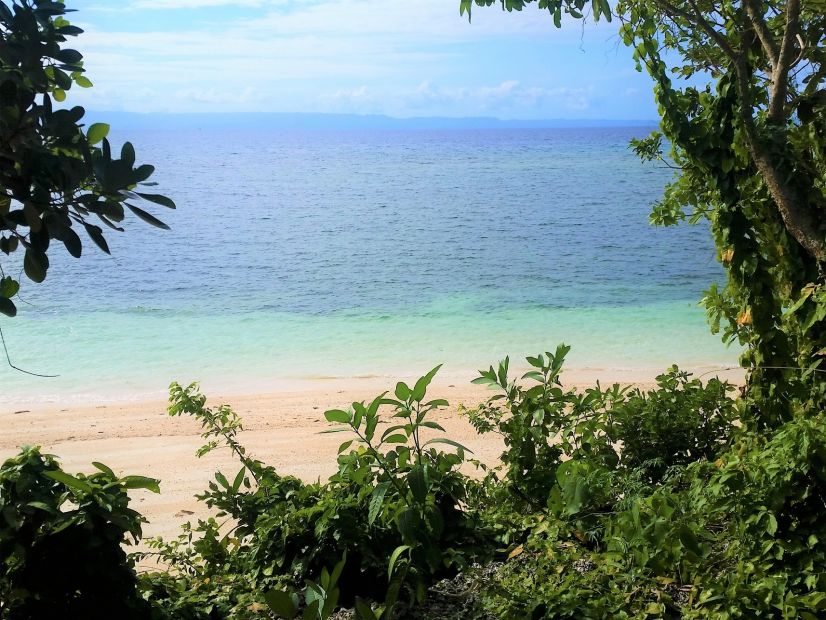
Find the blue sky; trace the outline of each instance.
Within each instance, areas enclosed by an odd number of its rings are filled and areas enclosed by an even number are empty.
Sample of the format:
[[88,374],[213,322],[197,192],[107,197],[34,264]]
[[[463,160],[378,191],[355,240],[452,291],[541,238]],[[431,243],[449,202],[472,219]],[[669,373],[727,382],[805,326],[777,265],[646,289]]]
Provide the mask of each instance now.
[[497,7],[475,10],[472,24],[458,14],[458,0],[215,0],[66,0],[67,7],[79,10],[69,18],[87,31],[71,44],[85,54],[87,74],[96,86],[89,90],[73,89],[69,101],[91,109],[142,112],[329,112],[413,116],[494,116],[502,118],[619,119],[656,119],[649,77],[635,71],[630,52],[617,40],[617,24],[568,22],[556,30],[549,15],[535,8],[519,13],[504,13]]

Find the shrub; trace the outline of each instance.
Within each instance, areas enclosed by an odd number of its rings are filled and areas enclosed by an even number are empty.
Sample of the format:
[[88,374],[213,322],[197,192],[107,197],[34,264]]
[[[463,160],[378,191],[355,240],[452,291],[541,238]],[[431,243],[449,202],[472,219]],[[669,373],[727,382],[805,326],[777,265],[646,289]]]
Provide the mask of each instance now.
[[727,395],[734,387],[713,377],[705,384],[674,366],[656,378],[657,388],[647,392],[637,389],[629,392],[623,402],[616,404],[610,412],[607,434],[612,441],[621,445],[621,465],[628,469],[644,469],[650,481],[659,481],[670,467],[683,466],[698,460],[713,460],[730,439],[736,414],[735,402]]
[[18,456],[8,460],[0,468],[0,568],[0,618],[54,618],[56,613],[68,618],[146,618],[149,606],[137,595],[134,565],[120,545],[129,539],[137,543],[141,536],[142,517],[128,506],[127,490],[143,488],[158,492],[158,481],[140,476],[117,477],[105,464],[93,463],[98,470],[94,474],[73,476],[63,471],[54,456],[42,454],[37,448],[24,448]]
[[[412,385],[397,384],[393,399],[383,393],[368,403],[356,402],[348,409],[326,411],[327,420],[341,425],[326,432],[347,432],[354,435],[339,446],[338,470],[325,484],[305,484],[292,477],[278,475],[274,469],[249,456],[236,438],[243,424],[229,407],[208,408],[196,385],[171,387],[170,415],[190,414],[201,422],[208,443],[197,452],[201,455],[224,444],[241,461],[242,468],[230,478],[219,472],[200,499],[231,521],[231,531],[223,533],[213,519],[188,527],[178,541],[153,540],[154,554],[179,570],[171,576],[146,576],[145,589],[163,610],[199,617],[208,612],[241,617],[265,601],[281,600],[285,610],[303,588],[305,601],[317,600],[307,579],[324,592],[325,573],[328,587],[335,586],[343,603],[352,604],[359,597],[384,603],[374,613],[389,617],[397,600],[422,601],[430,584],[492,554],[492,540],[474,513],[465,509],[475,484],[458,470],[465,460],[466,449],[440,434],[445,430],[428,415],[447,404],[446,400],[426,400],[426,391],[438,367]],[[220,605],[203,605],[210,596],[203,592],[182,610],[175,599],[182,590],[181,584],[191,580],[210,587]],[[226,593],[226,574],[244,575],[243,583],[235,579],[236,592]],[[389,423],[383,419],[382,412],[389,407],[392,413]],[[329,606],[329,599],[318,607],[319,613]],[[447,453],[437,449],[448,445]]]

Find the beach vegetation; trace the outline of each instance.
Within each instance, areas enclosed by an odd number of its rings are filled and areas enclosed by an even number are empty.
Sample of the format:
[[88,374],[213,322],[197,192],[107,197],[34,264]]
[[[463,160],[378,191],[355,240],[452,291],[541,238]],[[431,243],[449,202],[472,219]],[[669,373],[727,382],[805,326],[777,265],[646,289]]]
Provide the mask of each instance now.
[[6,620],[52,618],[59,611],[62,617],[99,619],[110,618],[138,619],[148,617],[149,605],[138,593],[138,580],[133,558],[124,549],[124,543],[139,541],[144,518],[130,506],[129,491],[138,489],[159,492],[158,480],[139,476],[120,477],[103,464],[95,463],[96,472],[88,475],[71,475],[63,470],[54,456],[42,453],[38,448],[29,447],[0,466],[0,618]]

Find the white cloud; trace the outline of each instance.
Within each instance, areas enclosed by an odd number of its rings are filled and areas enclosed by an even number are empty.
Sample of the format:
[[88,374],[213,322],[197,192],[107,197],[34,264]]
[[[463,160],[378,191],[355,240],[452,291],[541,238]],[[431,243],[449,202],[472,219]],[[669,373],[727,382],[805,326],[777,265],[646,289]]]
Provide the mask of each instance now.
[[372,88],[363,85],[355,88],[340,89],[320,97],[324,111],[347,112],[370,112],[381,111],[382,105],[391,107],[402,115],[419,115],[433,112],[452,115],[451,110],[461,110],[462,114],[484,114],[529,109],[581,112],[590,108],[593,88],[587,88],[523,86],[516,80],[507,80],[498,84],[475,87],[444,87],[434,86],[426,80],[413,89],[399,90]]
[[[78,23],[87,30],[77,42],[96,88],[78,95],[76,101],[91,108],[197,111],[347,111],[404,114],[504,112],[518,114],[516,107],[538,110],[547,104],[558,110],[588,110],[593,87],[580,84],[583,77],[560,65],[549,51],[579,49],[581,27],[555,29],[549,16],[532,6],[521,13],[504,14],[498,7],[475,10],[472,24],[458,14],[458,0],[418,0],[415,4],[383,0],[242,0],[230,3],[225,0],[134,0],[117,6],[131,11],[122,28],[112,27],[113,19],[108,17],[106,30],[91,24]],[[192,16],[180,30],[152,26],[158,19],[155,9],[190,8]],[[507,46],[515,41],[534,46],[547,62],[516,56],[507,61]],[[474,61],[475,53],[498,46],[504,53],[494,72]],[[601,48],[617,26],[588,26],[586,36]],[[260,16],[233,19],[229,5],[255,7]],[[197,13],[197,8],[222,6],[226,9]],[[215,21],[218,15],[229,16],[222,22]],[[522,66],[533,61],[533,71]],[[149,91],[154,94],[148,98],[138,98]],[[513,78],[506,75],[513,63]]]
[[185,9],[194,9],[221,6],[227,6],[260,7],[267,4],[266,0],[136,0],[128,5],[127,9],[150,9],[154,10]]

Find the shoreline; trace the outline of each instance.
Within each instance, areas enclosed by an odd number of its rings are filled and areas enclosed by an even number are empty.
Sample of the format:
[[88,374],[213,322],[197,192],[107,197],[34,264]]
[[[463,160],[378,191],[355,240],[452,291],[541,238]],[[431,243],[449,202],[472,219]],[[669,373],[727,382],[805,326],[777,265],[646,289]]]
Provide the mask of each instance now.
[[[176,537],[182,523],[209,515],[193,496],[205,489],[217,470],[233,476],[240,467],[226,450],[218,450],[198,460],[194,451],[205,442],[200,436],[200,426],[193,418],[168,416],[166,399],[140,401],[24,404],[1,408],[0,417],[5,432],[0,438],[0,460],[15,455],[22,445],[40,445],[44,452],[56,455],[67,473],[92,472],[92,460],[109,465],[119,475],[140,474],[161,480],[161,494],[134,492],[131,506],[147,517],[144,536]],[[335,472],[337,448],[343,437],[338,434],[318,434],[330,426],[322,414],[330,408],[346,408],[351,402],[371,399],[385,390],[392,391],[398,379],[412,384],[418,376],[410,375],[391,379],[385,376],[317,378],[282,382],[279,391],[234,393],[230,390],[219,394],[202,387],[210,406],[228,403],[242,417],[245,429],[239,438],[254,457],[276,467],[278,471],[312,482]],[[446,428],[447,436],[466,445],[481,462],[495,463],[503,447],[500,438],[493,434],[480,436],[458,412],[459,405],[473,408],[494,393],[486,387],[470,384],[475,372],[437,374],[427,395],[448,400],[451,404],[432,417]],[[562,374],[563,385],[571,387],[586,387],[598,381],[604,386],[617,382],[649,387],[664,369],[570,369]],[[706,366],[688,369],[705,380],[717,374],[733,383],[742,383],[742,372]],[[522,376],[522,366],[511,368],[511,376]]]
[[[283,394],[309,393],[317,391],[374,389],[380,392],[393,387],[397,381],[413,382],[431,368],[422,367],[414,370],[394,370],[390,372],[346,374],[299,374],[265,378],[245,379],[241,377],[193,379],[207,396],[217,395],[222,398],[237,398],[251,395],[276,397]],[[169,383],[176,381],[184,386],[190,383],[188,379],[171,377],[168,383],[156,382],[163,387],[150,388],[143,386],[132,392],[126,387],[99,392],[85,390],[59,391],[50,386],[48,378],[41,381],[46,397],[41,393],[15,397],[0,394],[0,416],[11,410],[32,410],[75,409],[101,405],[136,405],[167,400]],[[563,384],[579,387],[591,384],[598,380],[603,385],[614,383],[641,385],[653,384],[656,376],[666,371],[670,364],[656,366],[614,365],[566,367],[562,374]],[[734,361],[730,364],[714,363],[680,366],[681,369],[703,379],[718,374],[723,378],[740,381],[742,376],[742,369]],[[478,368],[459,368],[442,366],[432,385],[469,384],[478,374]],[[530,368],[523,359],[515,362],[511,359],[511,376],[520,376]]]

